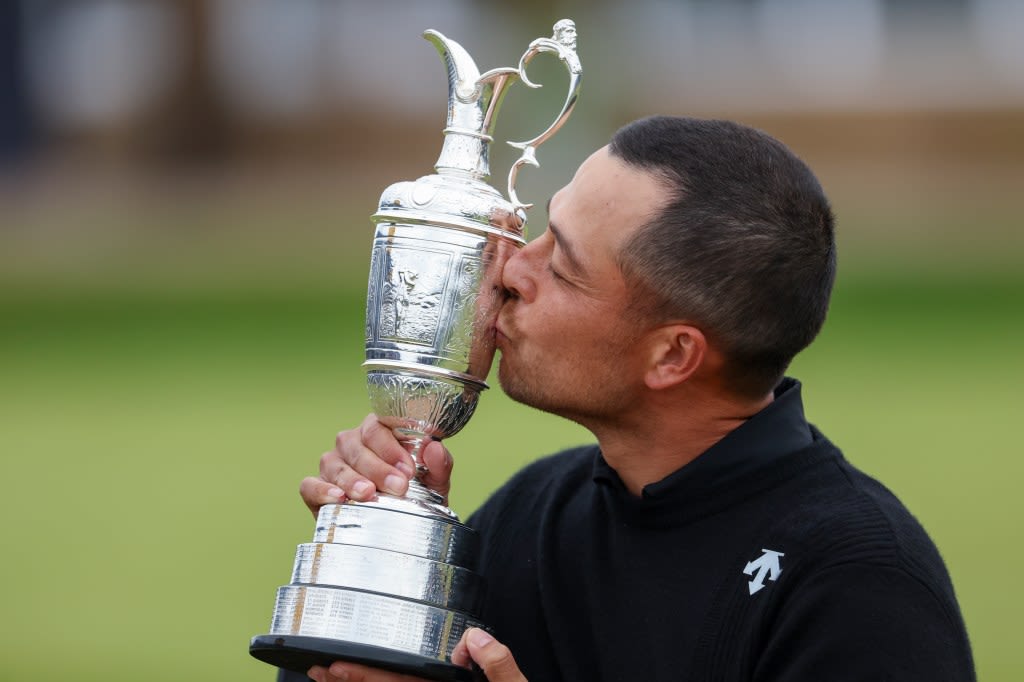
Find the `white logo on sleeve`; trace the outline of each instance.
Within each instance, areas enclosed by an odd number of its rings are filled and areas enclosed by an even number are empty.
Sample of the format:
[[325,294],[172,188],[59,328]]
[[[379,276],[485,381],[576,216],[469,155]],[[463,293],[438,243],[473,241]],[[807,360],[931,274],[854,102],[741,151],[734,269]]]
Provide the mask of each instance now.
[[762,549],[763,554],[753,561],[747,563],[743,571],[744,574],[754,576],[748,585],[749,593],[752,595],[765,587],[764,581],[766,577],[772,581],[776,581],[782,571],[779,560],[784,554],[774,550]]

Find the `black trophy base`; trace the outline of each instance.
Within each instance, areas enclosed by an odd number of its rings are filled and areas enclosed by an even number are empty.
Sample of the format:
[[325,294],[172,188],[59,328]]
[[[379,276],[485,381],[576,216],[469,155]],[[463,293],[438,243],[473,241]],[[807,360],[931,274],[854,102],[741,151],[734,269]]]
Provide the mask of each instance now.
[[315,665],[327,667],[335,661],[342,660],[388,670],[440,682],[485,682],[486,678],[478,669],[472,670],[424,656],[394,650],[376,646],[324,638],[293,635],[260,635],[251,640],[249,651],[253,657],[277,667],[303,673]]

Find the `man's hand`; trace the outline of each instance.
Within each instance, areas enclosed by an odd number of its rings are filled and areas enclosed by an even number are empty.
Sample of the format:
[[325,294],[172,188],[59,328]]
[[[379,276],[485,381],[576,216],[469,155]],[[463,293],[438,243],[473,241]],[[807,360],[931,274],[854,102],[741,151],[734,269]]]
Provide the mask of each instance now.
[[465,632],[453,651],[452,656],[453,663],[469,667],[471,662],[475,662],[484,672],[489,682],[527,682],[508,647],[495,640],[490,634],[479,628],[471,628]]
[[[395,437],[391,429],[380,423],[375,415],[369,414],[357,429],[337,433],[334,449],[326,452],[320,458],[320,477],[308,477],[301,482],[300,491],[303,501],[315,516],[323,505],[341,502],[347,499],[362,501],[373,499],[379,491],[403,496],[414,473],[414,464],[411,456]],[[450,486],[452,457],[439,441],[428,443],[423,452],[423,461],[430,471],[420,479],[423,484],[447,498]]]
[[[509,649],[481,629],[471,628],[465,632],[452,654],[453,663],[466,667],[470,666],[471,661],[476,663],[484,672],[489,682],[527,682],[518,667]],[[376,669],[348,662],[335,662],[328,668],[316,666],[307,671],[307,675],[318,682],[421,682],[420,678]]]

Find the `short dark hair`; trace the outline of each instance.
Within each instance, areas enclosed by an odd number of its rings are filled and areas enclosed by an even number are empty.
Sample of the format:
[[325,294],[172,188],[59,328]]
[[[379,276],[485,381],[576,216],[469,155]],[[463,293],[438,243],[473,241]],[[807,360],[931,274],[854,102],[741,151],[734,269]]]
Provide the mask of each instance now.
[[726,354],[726,382],[738,395],[761,396],[776,386],[794,356],[814,339],[825,320],[836,268],[833,216],[823,190],[811,170],[784,145],[763,132],[729,121],[657,116],[636,121],[618,130],[610,145],[610,153],[631,166],[659,175],[671,192],[667,205],[624,244],[618,262],[628,280],[637,286],[639,308],[656,315],[686,319],[702,329]]

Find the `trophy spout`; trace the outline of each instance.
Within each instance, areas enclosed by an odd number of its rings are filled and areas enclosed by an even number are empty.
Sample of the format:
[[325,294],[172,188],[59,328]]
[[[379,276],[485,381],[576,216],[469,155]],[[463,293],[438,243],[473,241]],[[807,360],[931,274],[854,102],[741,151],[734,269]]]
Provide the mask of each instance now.
[[433,44],[447,67],[448,77],[448,107],[444,143],[435,168],[439,174],[467,176],[485,182],[490,176],[489,151],[496,116],[508,87],[520,76],[517,68],[496,68],[482,75],[472,58],[462,46],[437,31],[431,29],[424,32],[424,37]]

